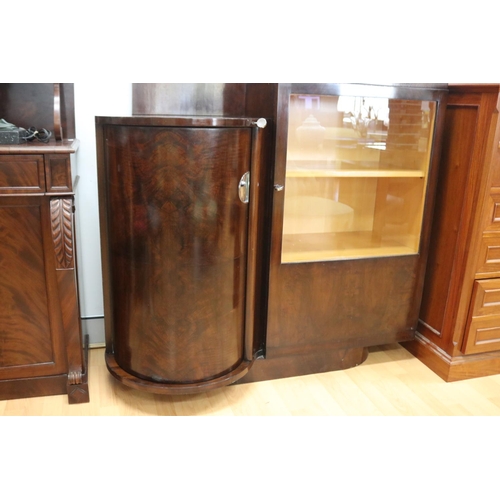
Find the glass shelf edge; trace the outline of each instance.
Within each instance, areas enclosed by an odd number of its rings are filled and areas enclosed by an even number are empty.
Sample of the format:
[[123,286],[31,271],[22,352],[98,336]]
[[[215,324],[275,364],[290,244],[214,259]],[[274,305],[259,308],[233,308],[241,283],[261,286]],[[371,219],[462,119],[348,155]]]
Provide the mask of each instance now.
[[343,177],[366,177],[375,178],[379,177],[390,178],[425,178],[425,171],[387,170],[375,170],[371,171],[363,170],[353,170],[349,171],[335,170],[319,170],[301,171],[287,170],[286,174],[286,178],[329,177]]

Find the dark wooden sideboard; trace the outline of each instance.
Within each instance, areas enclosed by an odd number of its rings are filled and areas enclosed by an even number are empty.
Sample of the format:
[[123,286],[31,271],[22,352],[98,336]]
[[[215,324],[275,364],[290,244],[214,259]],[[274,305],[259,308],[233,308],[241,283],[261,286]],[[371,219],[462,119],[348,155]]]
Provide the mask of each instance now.
[[[97,117],[97,132],[106,327],[106,354],[109,370],[120,381],[135,388],[166,394],[196,392],[225,385],[355,367],[366,359],[368,346],[412,339],[416,330],[428,250],[446,98],[446,85],[233,84],[134,84],[133,117]],[[247,210],[237,198],[239,177],[250,168],[250,198]],[[268,125],[257,141],[251,138],[251,117],[265,117]]]
[[[78,299],[74,215],[74,194],[75,172],[73,158],[79,144],[78,139],[61,137],[63,133],[74,135],[74,116],[72,108],[72,84],[0,84],[0,115],[8,121],[22,127],[48,128],[54,135],[48,144],[36,141],[17,145],[0,146],[0,400],[61,394],[68,394],[68,403],[83,403],[89,400],[86,352],[83,348]],[[62,87],[66,90],[67,101],[62,100]]]
[[78,140],[57,143],[0,147],[0,399],[7,399],[68,393],[69,404],[89,401],[86,365],[83,353],[77,290],[74,220],[74,198],[70,157],[77,150]]

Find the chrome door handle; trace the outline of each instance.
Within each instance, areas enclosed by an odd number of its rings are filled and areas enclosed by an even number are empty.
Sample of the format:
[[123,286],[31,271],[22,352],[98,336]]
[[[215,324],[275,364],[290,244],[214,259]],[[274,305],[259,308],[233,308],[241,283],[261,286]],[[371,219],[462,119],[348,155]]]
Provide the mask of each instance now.
[[241,202],[244,203],[249,203],[249,199],[250,177],[250,172],[246,172],[241,178],[238,185],[238,194]]
[[274,190],[280,192],[278,191],[283,191],[284,187],[284,186],[279,184],[275,184],[274,186]]

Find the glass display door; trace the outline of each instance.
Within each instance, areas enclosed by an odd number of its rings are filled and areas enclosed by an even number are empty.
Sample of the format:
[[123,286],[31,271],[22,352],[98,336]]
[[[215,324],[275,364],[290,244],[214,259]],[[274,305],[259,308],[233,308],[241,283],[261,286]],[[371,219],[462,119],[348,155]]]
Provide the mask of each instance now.
[[397,99],[380,97],[317,95],[292,93],[289,100],[288,131],[286,158],[286,181],[281,262],[286,263],[324,261],[418,254],[419,248],[437,103],[433,101]]

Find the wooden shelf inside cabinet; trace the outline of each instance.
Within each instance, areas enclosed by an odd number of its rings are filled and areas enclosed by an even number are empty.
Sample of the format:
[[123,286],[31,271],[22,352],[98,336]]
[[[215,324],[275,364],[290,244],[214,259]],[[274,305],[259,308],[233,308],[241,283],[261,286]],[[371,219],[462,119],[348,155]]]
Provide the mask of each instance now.
[[375,178],[425,178],[427,171],[420,168],[408,168],[403,164],[398,168],[394,166],[390,166],[377,162],[373,162],[315,159],[288,159],[286,166],[286,178],[305,178],[309,177],[340,178],[360,177]]
[[326,261],[333,260],[351,259],[373,257],[382,257],[404,255],[412,255],[416,253],[415,249],[404,241],[393,238],[375,238],[372,231],[355,231],[357,232],[335,233],[300,234],[283,234],[283,243],[282,263]]
[[333,178],[352,178],[356,177],[373,178],[421,178],[425,177],[425,172],[421,170],[391,170],[387,169],[383,170],[367,170],[363,169],[357,170],[321,169],[299,169],[289,168],[286,174],[286,178],[330,177]]

